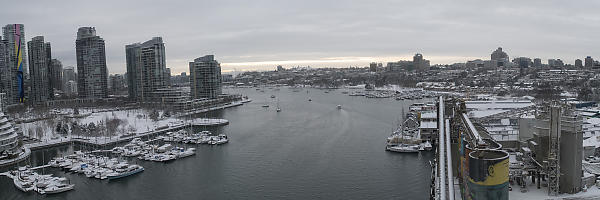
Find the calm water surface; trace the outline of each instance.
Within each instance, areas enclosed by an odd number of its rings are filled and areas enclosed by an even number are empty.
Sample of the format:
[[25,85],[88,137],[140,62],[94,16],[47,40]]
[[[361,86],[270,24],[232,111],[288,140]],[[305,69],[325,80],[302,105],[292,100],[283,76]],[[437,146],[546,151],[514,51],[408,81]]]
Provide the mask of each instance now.
[[[215,132],[229,134],[231,142],[223,146],[189,145],[197,148],[197,155],[169,163],[159,163],[131,160],[145,167],[145,171],[140,174],[114,181],[91,179],[79,174],[64,173],[60,170],[47,168],[44,172],[66,177],[76,184],[74,191],[53,195],[40,195],[34,192],[23,193],[15,188],[9,178],[0,176],[0,199],[138,199],[142,200],[153,199],[428,199],[430,172],[429,160],[433,157],[433,152],[423,152],[416,154],[399,154],[384,151],[385,139],[396,125],[402,110],[415,101],[397,101],[393,99],[369,99],[362,97],[352,97],[342,94],[342,90],[335,90],[325,94],[323,90],[310,89],[294,92],[286,88],[276,91],[265,88],[265,92],[259,92],[253,89],[230,89],[226,91],[247,95],[254,100],[246,105],[201,115],[196,117],[215,117],[229,119],[230,125],[210,129]],[[82,147],[74,146],[65,146],[35,152],[30,161],[35,167],[55,156],[69,153]],[[283,112],[275,112],[278,99]],[[337,104],[344,106],[341,110],[336,109]],[[270,108],[262,108],[263,104],[269,104]],[[269,98],[273,93],[277,98]]]

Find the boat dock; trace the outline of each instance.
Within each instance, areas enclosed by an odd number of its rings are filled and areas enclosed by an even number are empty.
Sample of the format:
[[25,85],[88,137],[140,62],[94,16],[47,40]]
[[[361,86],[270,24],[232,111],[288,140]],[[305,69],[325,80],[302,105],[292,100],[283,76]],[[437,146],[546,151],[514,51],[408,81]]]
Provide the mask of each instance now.
[[35,170],[45,168],[50,167],[50,165],[43,165],[39,166],[30,168],[31,170]]
[[203,118],[201,119],[197,119],[192,121],[191,124],[193,126],[216,126],[225,125],[229,124],[229,121],[225,119],[211,119]]
[[0,166],[5,166],[14,164],[19,163],[22,161],[26,160],[30,156],[31,152],[31,150],[27,148],[25,148],[23,152],[16,158],[5,160],[0,161]]

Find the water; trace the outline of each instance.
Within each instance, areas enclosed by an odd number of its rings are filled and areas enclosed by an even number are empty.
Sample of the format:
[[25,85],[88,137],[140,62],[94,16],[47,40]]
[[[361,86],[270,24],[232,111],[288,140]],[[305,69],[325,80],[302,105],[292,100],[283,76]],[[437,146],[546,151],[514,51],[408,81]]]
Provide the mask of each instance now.
[[[226,133],[231,137],[230,143],[220,146],[197,145],[197,155],[168,163],[159,163],[136,161],[147,169],[143,173],[114,181],[91,179],[82,175],[72,174],[49,168],[44,172],[67,177],[75,185],[75,190],[60,194],[43,196],[36,193],[23,193],[14,187],[11,180],[0,176],[0,199],[196,199],[428,199],[430,172],[429,160],[433,157],[433,152],[423,152],[416,154],[399,154],[384,151],[385,139],[396,125],[403,108],[415,101],[398,101],[391,99],[367,99],[363,97],[351,97],[341,94],[342,89],[329,92],[313,89],[293,92],[285,87],[278,91],[266,89],[266,93],[259,92],[254,89],[242,89],[228,90],[250,96],[254,101],[246,105],[201,115],[228,119],[231,124],[211,130]],[[33,153],[31,161],[36,167],[54,156],[72,152],[75,147],[64,146]],[[270,97],[272,93],[278,97],[282,112],[276,112],[276,99]],[[336,109],[337,104],[344,106],[341,110]],[[260,107],[266,103],[270,104],[269,108]]]

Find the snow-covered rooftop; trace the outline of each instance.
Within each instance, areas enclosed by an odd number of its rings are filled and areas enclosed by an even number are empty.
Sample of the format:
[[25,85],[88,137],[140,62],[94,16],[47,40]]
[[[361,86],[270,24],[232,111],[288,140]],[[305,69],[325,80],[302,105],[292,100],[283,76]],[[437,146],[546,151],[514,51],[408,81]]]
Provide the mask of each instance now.
[[422,129],[430,129],[437,128],[437,122],[422,121],[420,127]]

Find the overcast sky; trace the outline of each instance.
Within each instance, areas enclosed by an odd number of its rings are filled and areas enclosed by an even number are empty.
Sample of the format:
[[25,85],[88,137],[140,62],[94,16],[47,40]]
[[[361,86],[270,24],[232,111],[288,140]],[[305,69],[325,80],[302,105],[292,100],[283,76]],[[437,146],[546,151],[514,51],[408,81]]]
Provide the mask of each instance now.
[[539,57],[545,62],[549,58],[560,58],[567,63],[574,63],[574,59],[589,55],[600,59],[600,1],[553,1],[549,0],[531,1],[414,1],[347,1],[309,0],[285,1],[239,0],[235,1],[115,0],[90,1],[76,0],[71,1],[56,0],[22,1],[2,1],[0,8],[0,24],[25,23],[26,39],[42,34],[52,45],[53,57],[62,61],[64,66],[76,66],[75,51],[76,28],[83,26],[93,26],[105,41],[108,67],[111,74],[126,72],[124,45],[148,40],[155,36],[162,36],[166,46],[167,64],[175,75],[188,69],[188,62],[207,54],[213,54],[222,65],[223,71],[236,71],[274,69],[277,64],[287,67],[300,65],[318,67],[330,66],[335,67],[364,66],[373,61],[385,62],[411,58],[414,53],[419,52],[433,64],[449,64],[477,58],[488,59],[491,52],[501,45],[511,58],[520,56]]

